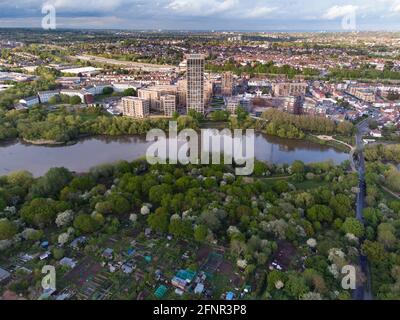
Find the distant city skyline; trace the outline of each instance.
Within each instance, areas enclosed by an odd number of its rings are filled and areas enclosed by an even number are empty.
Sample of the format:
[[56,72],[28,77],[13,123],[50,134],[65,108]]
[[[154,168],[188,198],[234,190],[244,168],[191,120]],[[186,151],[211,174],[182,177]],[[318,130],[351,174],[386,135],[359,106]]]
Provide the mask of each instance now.
[[288,0],[284,1],[270,0],[255,0],[250,3],[238,0],[96,0],[79,1],[75,0],[16,0],[12,2],[5,0],[0,0],[0,27],[40,27],[42,18],[42,5],[54,5],[57,15],[57,28],[118,29],[208,30],[267,31],[348,31],[343,26],[343,19],[351,19],[355,16],[352,27],[360,31],[370,31],[379,30],[396,31],[400,30],[400,0],[361,0],[341,1],[324,0],[317,2],[310,0]]

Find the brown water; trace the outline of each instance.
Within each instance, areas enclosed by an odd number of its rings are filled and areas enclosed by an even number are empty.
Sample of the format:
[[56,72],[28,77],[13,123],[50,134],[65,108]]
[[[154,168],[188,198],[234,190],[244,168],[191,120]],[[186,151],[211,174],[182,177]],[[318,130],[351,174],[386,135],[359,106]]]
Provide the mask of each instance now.
[[[74,145],[62,146],[38,146],[26,144],[18,141],[0,144],[0,176],[19,170],[28,170],[36,176],[41,176],[53,167],[66,167],[72,171],[81,172],[87,171],[94,166],[106,163],[111,163],[121,160],[131,161],[145,155],[150,142],[146,142],[145,138],[137,136],[129,137],[95,137],[83,139]],[[340,163],[348,159],[348,154],[338,151],[333,148],[306,141],[289,140],[257,134],[255,141],[255,154],[257,159],[274,163],[291,163],[296,160],[301,160],[306,163],[317,162],[332,160],[336,163]]]

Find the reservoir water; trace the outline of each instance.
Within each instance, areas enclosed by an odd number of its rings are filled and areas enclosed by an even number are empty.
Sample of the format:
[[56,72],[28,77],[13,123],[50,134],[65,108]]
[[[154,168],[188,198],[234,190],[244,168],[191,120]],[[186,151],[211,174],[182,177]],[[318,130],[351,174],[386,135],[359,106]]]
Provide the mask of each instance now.
[[[53,167],[65,167],[72,171],[79,172],[85,172],[94,166],[106,163],[111,163],[121,160],[131,161],[145,155],[147,149],[151,142],[147,142],[144,137],[137,136],[111,137],[100,137],[84,138],[73,145],[51,146],[38,146],[16,141],[0,144],[0,176],[19,170],[28,170],[37,177],[42,175]],[[338,164],[349,158],[348,154],[330,147],[306,141],[291,140],[257,134],[255,140],[255,155],[258,160],[279,164],[286,163],[290,164],[297,159],[307,163],[331,160]]]

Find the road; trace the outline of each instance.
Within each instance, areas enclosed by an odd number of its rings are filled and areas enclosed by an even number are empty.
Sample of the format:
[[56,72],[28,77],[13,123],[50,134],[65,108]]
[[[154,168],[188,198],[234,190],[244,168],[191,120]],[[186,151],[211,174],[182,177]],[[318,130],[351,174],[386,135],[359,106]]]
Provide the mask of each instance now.
[[[356,135],[356,147],[358,151],[358,163],[359,185],[359,191],[357,195],[356,212],[356,216],[359,221],[363,224],[365,224],[363,214],[363,210],[365,207],[366,185],[365,178],[365,160],[363,152],[363,144],[362,137],[368,130],[368,119],[367,119],[357,125],[358,131]],[[366,256],[360,255],[359,264],[361,270],[366,276],[367,280],[362,284],[357,286],[357,287],[353,292],[353,299],[358,300],[372,300],[373,298],[371,288],[371,277],[370,273],[368,260]]]

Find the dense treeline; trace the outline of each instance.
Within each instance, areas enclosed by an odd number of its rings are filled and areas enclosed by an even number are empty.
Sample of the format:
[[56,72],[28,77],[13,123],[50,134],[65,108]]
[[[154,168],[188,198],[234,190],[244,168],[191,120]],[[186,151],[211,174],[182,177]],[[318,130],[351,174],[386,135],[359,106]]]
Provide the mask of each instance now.
[[[168,120],[164,119],[151,119],[137,120],[126,117],[113,117],[100,108],[96,107],[90,107],[71,111],[66,108],[60,108],[54,112],[50,112],[43,107],[38,106],[28,110],[0,112],[0,140],[10,138],[19,137],[31,141],[37,141],[39,140],[64,143],[78,138],[84,135],[107,135],[111,136],[126,135],[139,135],[146,134],[151,128],[158,128],[164,130],[168,130]],[[189,116],[182,116],[177,119],[179,128],[189,128],[198,129],[199,125],[198,121]]]
[[270,74],[285,75],[289,77],[289,78],[293,78],[297,75],[314,76],[319,75],[319,71],[314,69],[306,68],[301,70],[287,65],[281,66],[277,66],[271,61],[265,64],[259,63],[254,63],[250,65],[243,66],[234,62],[235,61],[229,61],[223,65],[207,64],[206,69],[213,72],[217,72],[230,71],[238,75],[245,74],[255,75],[256,74]]
[[364,66],[358,69],[338,68],[330,69],[328,77],[334,79],[342,80],[343,79],[369,79],[374,80],[379,79],[383,79],[400,80],[400,72],[388,70],[386,69],[382,71],[373,68],[368,66]]
[[362,247],[363,252],[367,255],[371,265],[372,277],[372,288],[378,299],[400,299],[400,244],[399,240],[400,224],[400,201],[388,196],[381,190],[380,185],[385,185],[397,191],[400,191],[400,173],[395,167],[377,162],[369,162],[367,166],[366,174],[367,190],[366,202],[368,207],[364,211],[364,216],[366,223],[366,240]]
[[[86,235],[92,239],[83,252],[96,250],[96,241],[102,234],[110,236],[117,234],[128,224],[131,230],[150,228],[159,235],[171,234],[174,238],[198,244],[216,243],[229,248],[230,256],[249,282],[253,283],[256,275],[258,280],[253,292],[254,297],[271,299],[350,299],[350,293],[342,289],[340,267],[358,261],[358,255],[354,248],[365,231],[354,217],[355,189],[358,175],[346,173],[346,165],[336,167],[329,163],[306,165],[298,160],[290,166],[279,166],[257,163],[253,181],[233,176],[231,167],[221,165],[180,167],[168,165],[149,166],[144,160],[130,163],[124,161],[114,165],[105,165],[94,168],[88,174],[76,176],[63,168],[55,168],[39,179],[35,179],[27,172],[14,173],[0,179],[1,216],[0,225],[0,247],[3,257],[17,254],[21,248],[46,236],[51,242],[58,242],[61,249],[78,235]],[[273,258],[281,243],[295,248],[285,270],[269,270],[265,267]],[[293,174],[293,181],[263,179],[265,175],[278,174]],[[304,190],[292,184],[304,180],[315,184],[314,188]],[[14,241],[24,235],[26,240]]]
[[335,121],[325,118],[303,115],[294,115],[274,109],[269,109],[262,114],[262,117],[267,121],[257,121],[257,126],[263,129],[267,134],[274,135],[285,138],[295,138],[300,139],[304,138],[306,133],[333,135],[339,134],[340,135],[350,136],[354,131],[354,127],[352,123],[345,121],[337,124]]
[[377,144],[378,145],[373,145],[365,147],[365,156],[368,161],[388,161],[393,162],[400,163],[400,145],[398,144],[391,144],[387,145]]

